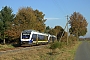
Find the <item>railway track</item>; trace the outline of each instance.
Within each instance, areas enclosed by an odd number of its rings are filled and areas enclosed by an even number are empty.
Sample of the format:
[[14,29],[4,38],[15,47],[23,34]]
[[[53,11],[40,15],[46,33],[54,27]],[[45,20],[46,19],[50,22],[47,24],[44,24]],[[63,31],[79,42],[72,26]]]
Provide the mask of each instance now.
[[8,53],[18,52],[23,51],[32,50],[36,49],[40,49],[48,45],[40,45],[38,46],[26,47],[19,47],[6,49],[2,49],[0,52],[0,55]]

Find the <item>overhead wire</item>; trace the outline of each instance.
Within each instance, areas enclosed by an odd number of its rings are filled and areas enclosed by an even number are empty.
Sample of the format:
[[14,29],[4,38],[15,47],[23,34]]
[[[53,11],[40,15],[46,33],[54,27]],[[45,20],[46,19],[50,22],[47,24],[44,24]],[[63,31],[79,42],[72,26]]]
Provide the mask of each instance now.
[[[65,14],[67,13],[63,11],[65,10],[62,9],[62,7],[60,7],[58,2],[56,0],[52,0],[55,5],[56,5],[59,10],[60,10]],[[68,21],[66,24],[63,32],[60,39],[60,41],[65,31],[67,24],[68,26]],[[66,9],[65,9],[66,11],[68,10]],[[59,1],[60,1],[61,0],[59,0]],[[64,0],[62,0],[62,1],[63,1]]]
[[[63,8],[58,4],[60,3],[55,0],[52,0],[56,7],[65,14],[67,13],[63,10]],[[59,1],[60,1],[61,0],[59,0]],[[62,1],[62,3],[63,3],[63,2]]]

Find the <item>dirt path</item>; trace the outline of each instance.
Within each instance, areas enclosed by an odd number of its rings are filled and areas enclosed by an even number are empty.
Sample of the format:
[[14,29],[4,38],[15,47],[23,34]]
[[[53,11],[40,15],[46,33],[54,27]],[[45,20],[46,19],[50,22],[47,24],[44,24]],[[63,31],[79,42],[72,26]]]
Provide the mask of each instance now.
[[75,59],[76,60],[90,60],[90,43],[86,41],[83,41],[82,43],[78,48],[76,52]]

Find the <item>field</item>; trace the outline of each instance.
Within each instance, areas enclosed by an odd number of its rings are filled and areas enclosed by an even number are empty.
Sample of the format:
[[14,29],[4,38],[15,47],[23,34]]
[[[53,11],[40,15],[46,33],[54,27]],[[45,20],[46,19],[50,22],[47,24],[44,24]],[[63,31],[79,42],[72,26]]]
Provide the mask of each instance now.
[[64,48],[58,49],[56,49],[56,53],[52,54],[51,55],[52,50],[50,49],[49,48],[49,44],[47,47],[47,45],[41,48],[35,49],[23,50],[16,52],[11,52],[0,55],[0,60],[74,60],[74,58],[75,52],[77,48],[80,43],[79,41],[78,44],[68,45],[70,46],[64,46]]

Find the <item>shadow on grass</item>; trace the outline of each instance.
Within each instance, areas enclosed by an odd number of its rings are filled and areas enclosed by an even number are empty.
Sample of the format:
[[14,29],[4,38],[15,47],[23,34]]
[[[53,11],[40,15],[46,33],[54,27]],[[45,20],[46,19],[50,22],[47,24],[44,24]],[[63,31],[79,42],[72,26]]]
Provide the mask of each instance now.
[[52,53],[54,52],[49,52],[46,54],[51,55],[59,55],[61,53],[56,52]]
[[17,47],[30,47],[35,46],[39,46],[39,44],[32,44],[34,45],[30,44],[22,44],[24,45],[18,44],[12,44],[12,46]]
[[21,45],[19,44],[12,44],[12,46],[17,47],[21,47]]

